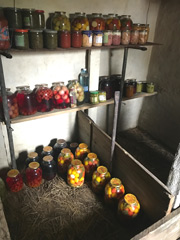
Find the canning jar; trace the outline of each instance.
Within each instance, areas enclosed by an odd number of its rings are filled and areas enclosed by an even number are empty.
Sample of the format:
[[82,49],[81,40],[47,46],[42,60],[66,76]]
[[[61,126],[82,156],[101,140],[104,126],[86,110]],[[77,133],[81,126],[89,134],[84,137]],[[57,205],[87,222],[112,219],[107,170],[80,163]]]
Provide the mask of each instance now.
[[136,92],[138,93],[142,92],[142,85],[143,87],[142,81],[138,81],[136,87]]
[[54,155],[53,153],[54,159],[57,163],[57,159],[60,153],[63,148],[67,148],[67,142],[63,139],[57,139],[57,140],[54,146],[53,145],[53,149]]
[[92,13],[91,17],[89,19],[90,30],[97,30],[104,31],[105,29],[105,21],[102,16],[102,14],[96,13]]
[[52,49],[56,49],[58,46],[58,38],[57,31],[53,30],[46,29],[44,32],[44,42],[45,48]]
[[105,186],[109,181],[111,177],[110,173],[109,173],[107,168],[103,166],[99,166],[96,171],[95,170],[92,176],[92,188],[94,192],[99,193],[103,192]]
[[121,86],[122,82],[121,84],[122,80],[122,75],[120,74],[112,74],[110,77],[111,82],[113,90],[113,94],[114,96],[114,92],[117,91],[121,91]]
[[58,109],[62,109],[66,108],[70,106],[70,99],[69,92],[68,88],[64,85],[64,82],[56,82],[52,83],[53,99],[53,103],[55,108]]
[[112,31],[110,30],[104,30],[103,39],[103,44],[104,46],[108,46],[112,45]]
[[98,97],[99,99],[100,104],[102,102],[106,102],[106,92],[104,91],[99,91]]
[[10,191],[15,192],[16,192],[20,191],[23,187],[23,180],[21,175],[17,169],[12,169],[8,171],[6,179],[6,182],[10,190]]
[[121,24],[119,19],[117,15],[115,14],[108,14],[108,17],[106,21],[106,30],[120,30]]
[[139,40],[139,38],[140,24],[138,23],[135,24],[134,23],[131,31],[130,43],[133,44],[138,44]]
[[22,16],[23,28],[28,29],[34,29],[35,27],[35,9],[22,9]]
[[128,45],[130,42],[131,31],[129,30],[123,30],[122,32],[121,39],[121,43],[124,45]]
[[43,179],[48,180],[48,181],[53,179],[56,175],[56,164],[51,155],[43,157],[41,164],[42,171],[42,175]]
[[148,33],[144,26],[144,24],[142,24],[140,25],[139,36],[139,42],[137,43],[141,44],[145,44],[147,41],[147,35]]
[[90,103],[93,104],[98,104],[99,102],[99,92],[97,91],[91,91],[90,94]]
[[142,81],[142,92],[146,92],[147,90],[147,82],[146,81]]
[[120,15],[121,29],[122,31],[127,30],[132,30],[133,23],[131,19],[131,15],[122,15],[121,17]]
[[75,48],[78,48],[82,46],[82,35],[81,31],[75,30],[73,32],[72,30],[71,37],[71,46]]
[[53,92],[49,87],[48,89],[48,84],[41,84],[36,90],[36,91],[35,95],[36,93],[37,107],[37,111],[40,112],[47,112],[52,110],[53,108]]
[[36,29],[37,30],[33,29],[29,31],[30,33],[30,48],[35,49],[42,49],[43,47],[43,34],[42,32],[44,31],[40,30]]
[[111,204],[117,204],[117,203],[123,196],[125,192],[125,189],[120,179],[116,178],[112,178],[109,183],[108,182],[106,186],[105,187],[105,199],[106,203]]
[[111,82],[109,77],[107,76],[103,76],[99,78],[99,90],[107,92],[106,93],[106,99],[108,100],[114,97],[113,93],[112,82]]
[[60,31],[59,46],[63,48],[70,48],[71,46],[71,35],[70,31],[64,30],[62,31]]
[[86,157],[88,154],[89,152],[90,154],[90,150],[88,149],[88,145],[84,143],[80,143],[78,147],[76,149],[75,154],[75,158],[79,159],[83,161]]
[[92,175],[95,170],[96,170],[99,165],[99,159],[98,159],[96,154],[94,153],[89,153],[85,159],[84,158],[85,173],[86,177],[90,179],[91,177],[92,179]]
[[82,47],[91,47],[92,45],[92,31],[82,31]]
[[78,12],[80,13],[75,13],[75,17],[72,22],[71,24],[72,30],[77,30],[84,31],[89,30],[89,22],[87,18],[85,13]]
[[146,89],[147,93],[153,93],[154,91],[154,83],[152,82],[148,83],[147,82]]
[[85,176],[85,170],[84,166],[80,160],[77,159],[73,159],[68,169],[67,180],[68,184],[72,187],[77,187],[77,188],[82,186],[84,182]]
[[125,95],[128,99],[129,98],[133,96],[134,94],[134,86],[128,83],[126,86]]
[[22,17],[21,10],[20,8],[6,7],[8,8],[4,8],[4,13],[6,18],[8,22],[8,27],[11,29],[18,29],[22,28]]
[[36,152],[31,152],[27,154],[29,155],[28,156],[26,160],[25,159],[25,164],[27,168],[29,164],[29,163],[34,162],[40,162],[38,155]]
[[61,152],[58,157],[58,170],[59,174],[63,174],[62,175],[66,174],[69,166],[74,158],[74,156],[71,151],[70,149],[66,148],[65,148],[61,150]]
[[140,204],[135,195],[128,193],[119,201],[118,206],[118,213],[121,219],[124,220],[130,220],[137,216],[140,210]]
[[[75,88],[71,85],[71,88],[69,90],[70,100],[70,107],[73,108],[77,107],[77,101],[76,92]],[[69,88],[69,86],[67,87]]]
[[8,29],[8,22],[4,15],[3,10],[4,9],[0,8],[0,50],[6,50],[10,48],[9,30]]
[[112,45],[116,45],[114,46],[120,45],[121,41],[121,31],[119,30],[114,30],[112,34]]
[[42,171],[40,167],[40,164],[37,162],[31,162],[30,164],[29,162],[28,168],[26,170],[26,182],[27,186],[32,187],[32,188],[40,186],[42,182]]
[[50,146],[45,146],[44,148],[43,146],[43,151],[41,152],[41,156],[42,160],[45,156],[50,156],[48,155],[53,156],[54,156],[53,148]]
[[135,95],[136,91],[136,86],[137,84],[136,79],[135,79],[131,78],[133,79],[128,79],[129,85],[132,85],[133,87],[133,92]]
[[78,147],[78,143],[76,142],[72,142],[74,143],[70,143],[70,149],[73,154],[74,156],[75,154],[76,148]]
[[19,114],[24,115],[32,115],[36,113],[37,112],[37,108],[35,94],[31,91],[29,86],[20,86],[16,87],[17,91],[16,90],[17,103],[18,101]]
[[101,31],[93,31],[93,46],[99,46],[97,47],[102,46],[103,34],[103,32]]
[[71,94],[71,93],[73,90],[76,94],[77,105],[80,105],[84,103],[84,97],[85,99],[84,93],[84,89],[80,84],[78,81],[79,80],[72,80],[72,81],[69,86],[70,96]]
[[42,29],[42,31],[45,27],[45,19],[44,10],[35,10],[35,28],[38,29]]
[[52,19],[52,29],[58,31],[64,31],[62,30],[70,31],[71,29],[69,18],[66,16],[66,12],[62,12],[63,11],[59,12],[55,12],[55,13]]
[[28,30],[26,29],[16,29],[14,33],[15,37],[14,35],[15,41],[15,46],[16,48],[21,50],[25,50],[29,49],[29,43]]

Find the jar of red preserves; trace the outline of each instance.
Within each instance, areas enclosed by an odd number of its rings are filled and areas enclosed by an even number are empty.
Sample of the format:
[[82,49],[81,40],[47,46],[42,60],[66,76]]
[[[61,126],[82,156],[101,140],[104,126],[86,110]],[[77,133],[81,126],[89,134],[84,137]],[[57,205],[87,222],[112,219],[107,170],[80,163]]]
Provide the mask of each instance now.
[[131,19],[131,15],[124,15],[120,16],[121,25],[121,29],[122,31],[127,30],[132,30],[133,23]]
[[27,168],[28,166],[31,162],[39,162],[39,158],[37,153],[35,152],[31,152],[27,154],[29,155],[28,156],[25,162],[26,166]]
[[29,162],[28,168],[26,170],[26,182],[28,186],[33,188],[36,187],[40,186],[42,182],[42,171],[40,167],[40,164],[37,162],[31,162],[30,164]]
[[41,84],[41,86],[40,84],[36,90],[37,109],[38,112],[47,112],[52,110],[53,108],[53,92],[49,87],[48,89],[48,84]]
[[64,85],[64,82],[55,82],[53,83],[52,83],[53,99],[54,107],[57,109],[62,109],[66,108],[70,106],[70,99],[69,92],[68,88]]
[[83,161],[86,157],[87,155],[90,151],[88,148],[88,145],[84,143],[80,143],[75,152],[75,158],[79,159]]
[[107,168],[103,166],[99,166],[95,172],[93,173],[92,180],[92,188],[94,192],[99,193],[103,192],[105,185],[107,184],[111,177],[110,173],[109,173]]
[[48,181],[53,179],[56,175],[56,164],[51,155],[43,157],[43,159],[41,163],[42,173],[43,180],[44,179]]
[[99,159],[98,159],[96,154],[94,153],[89,153],[85,159],[84,160],[85,171],[86,177],[90,179],[91,177],[92,179],[92,175],[95,170],[96,170],[99,165]]
[[71,163],[71,162],[74,158],[74,156],[71,151],[70,149],[66,148],[65,148],[61,150],[61,152],[58,157],[58,170],[59,174],[62,174],[63,175],[67,173],[68,168]]
[[6,50],[10,48],[9,30],[8,29],[8,22],[5,17],[3,12],[3,8],[0,8],[0,50]]
[[59,46],[63,48],[70,48],[71,46],[71,35],[70,31],[65,30],[60,32]]
[[109,30],[120,30],[121,24],[119,19],[117,15],[115,14],[108,14],[108,16],[106,22],[106,29]]
[[76,12],[78,13],[75,13],[75,16],[71,24],[72,30],[77,30],[81,31],[85,30],[83,31],[89,30],[89,22],[87,18],[85,13],[80,12]]
[[6,179],[6,182],[10,190],[10,191],[15,192],[17,192],[21,190],[23,186],[23,182],[22,177],[18,170],[16,169],[12,169],[8,171]]
[[84,166],[80,160],[77,159],[73,159],[71,163],[68,170],[67,179],[68,184],[72,187],[76,187],[77,188],[82,186],[84,182],[85,176],[85,170]]
[[37,112],[37,108],[35,94],[31,91],[29,86],[20,86],[15,88],[17,89],[16,94],[19,109],[19,113],[22,115],[31,115],[36,113]]
[[97,30],[104,31],[105,29],[105,21],[102,16],[102,14],[96,13],[92,13],[90,20],[89,18],[90,30]]
[[75,30],[73,32],[72,30],[71,39],[71,43],[72,47],[78,48],[82,46],[82,36],[81,31]]

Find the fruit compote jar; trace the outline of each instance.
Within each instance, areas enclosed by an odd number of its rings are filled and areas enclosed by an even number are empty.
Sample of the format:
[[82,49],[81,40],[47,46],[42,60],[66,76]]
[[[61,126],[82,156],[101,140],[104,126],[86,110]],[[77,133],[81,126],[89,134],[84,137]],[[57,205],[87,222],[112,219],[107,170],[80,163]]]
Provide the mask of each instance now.
[[48,89],[48,84],[41,84],[41,86],[40,84],[36,90],[36,93],[37,107],[38,112],[47,112],[52,110],[53,108],[53,92],[49,87]]
[[85,30],[89,30],[89,22],[87,18],[85,13],[77,12],[76,14],[75,12],[75,17],[72,22],[71,25],[72,30],[77,30],[81,31]]
[[110,173],[109,173],[107,168],[104,166],[99,166],[95,172],[93,173],[92,180],[92,188],[94,192],[99,193],[103,192],[105,185],[107,184],[111,177]]
[[120,18],[121,25],[121,29],[122,31],[127,30],[132,30],[133,24],[132,20],[131,19],[131,15],[121,15]]
[[68,88],[64,85],[64,82],[55,82],[53,83],[52,84],[53,98],[54,108],[58,109],[62,109],[66,108],[70,106],[70,99],[69,92]]
[[58,170],[59,174],[62,174],[63,175],[67,173],[68,168],[71,163],[71,162],[74,158],[74,156],[70,150],[71,149],[65,148],[61,150],[61,152],[58,157]]
[[42,149],[44,150],[41,152],[41,157],[43,158],[45,156],[50,156],[48,155],[54,156],[53,149],[51,146],[46,146]]
[[90,150],[88,149],[88,145],[84,143],[80,143],[75,152],[75,158],[79,159],[83,161],[86,157],[89,152],[90,154]]
[[84,160],[85,171],[86,177],[90,179],[91,177],[92,179],[92,175],[95,170],[96,170],[99,165],[99,159],[98,159],[96,154],[94,153],[89,153],[85,159]]
[[15,192],[17,192],[21,190],[23,186],[23,182],[22,177],[18,170],[16,169],[12,169],[8,171],[6,179],[6,182],[10,190],[10,191]]
[[33,188],[36,187],[40,186],[42,182],[42,171],[40,167],[40,164],[37,162],[31,162],[28,166],[28,168],[26,170],[26,182],[28,186]]
[[37,108],[35,94],[31,91],[29,86],[20,86],[16,87],[17,91],[16,92],[16,96],[18,104],[19,109],[19,113],[22,115],[32,115],[36,113],[37,112]]
[[117,15],[115,14],[108,14],[108,17],[106,21],[106,30],[120,30],[121,24],[119,19]]
[[28,165],[32,162],[39,162],[40,161],[38,155],[39,154],[35,152],[31,152],[27,154],[29,155],[28,156],[25,162],[26,167],[28,167]]
[[57,139],[57,140],[54,146],[53,145],[53,149],[54,155],[53,153],[54,159],[57,163],[57,159],[62,149],[67,147],[67,142],[63,139]]
[[96,13],[92,13],[90,20],[89,18],[90,30],[97,30],[104,31],[105,29],[105,21],[102,16],[102,14]]
[[43,157],[43,159],[41,163],[42,173],[43,180],[44,179],[48,181],[53,179],[56,175],[56,164],[51,155]]
[[68,184],[72,187],[81,187],[83,185],[85,176],[85,170],[84,166],[80,160],[76,159],[73,159],[71,163],[68,170],[67,179]]

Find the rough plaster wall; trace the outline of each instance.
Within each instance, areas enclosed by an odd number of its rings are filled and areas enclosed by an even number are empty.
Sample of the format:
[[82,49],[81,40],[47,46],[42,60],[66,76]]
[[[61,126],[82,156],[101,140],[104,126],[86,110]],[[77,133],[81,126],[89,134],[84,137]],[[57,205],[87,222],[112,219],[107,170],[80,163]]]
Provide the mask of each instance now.
[[161,140],[165,144],[175,151],[180,141],[180,83],[179,79],[180,73],[180,49],[179,45],[180,33],[180,17],[179,19],[180,1],[178,0],[164,0],[161,4],[158,18],[156,32],[155,37],[155,41],[164,44],[161,46],[153,48],[148,75],[148,80],[155,82],[158,93],[157,97],[152,98],[145,101],[141,112],[139,125],[150,132],[150,134]]

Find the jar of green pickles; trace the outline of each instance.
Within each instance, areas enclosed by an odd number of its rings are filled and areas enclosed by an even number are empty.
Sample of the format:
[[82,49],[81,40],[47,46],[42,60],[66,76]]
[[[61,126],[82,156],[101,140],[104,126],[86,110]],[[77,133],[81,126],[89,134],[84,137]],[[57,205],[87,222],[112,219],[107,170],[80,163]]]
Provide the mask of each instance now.
[[66,15],[66,12],[55,12],[55,13],[52,19],[52,29],[58,31],[64,31],[62,30],[70,31],[71,29],[71,27],[69,19]]
[[35,27],[35,9],[22,9],[22,16],[23,24],[23,28],[28,29],[34,29]]
[[154,83],[152,82],[148,83],[147,82],[146,89],[147,93],[153,93],[154,91]]
[[138,81],[136,87],[136,92],[138,93],[142,92],[142,88],[143,86],[142,81]]
[[46,29],[44,32],[44,42],[45,48],[52,49],[56,49],[58,45],[57,31],[53,30]]
[[33,29],[31,30],[30,31],[30,48],[35,49],[42,49],[43,47],[43,37],[42,30],[37,30]]
[[14,35],[15,33],[15,46],[16,48],[21,50],[25,50],[29,49],[29,45],[28,30],[26,29],[16,29]]
[[38,29],[42,29],[42,31],[45,27],[45,21],[44,10],[36,10],[35,13],[35,28]]
[[93,104],[98,104],[99,102],[99,92],[97,91],[91,91],[90,94],[90,103]]

